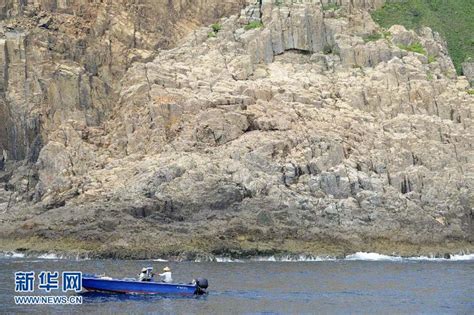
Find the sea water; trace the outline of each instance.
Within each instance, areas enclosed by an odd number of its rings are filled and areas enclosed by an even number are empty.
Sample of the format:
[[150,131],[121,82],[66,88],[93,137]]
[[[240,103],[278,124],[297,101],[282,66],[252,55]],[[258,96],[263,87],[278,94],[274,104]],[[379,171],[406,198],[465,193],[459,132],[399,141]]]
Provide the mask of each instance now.
[[[215,262],[170,262],[160,259],[146,261],[62,259],[54,255],[45,255],[34,258],[24,257],[20,254],[11,253],[0,258],[0,313],[96,314],[381,314],[474,314],[474,255],[455,256],[448,260],[428,257],[406,258],[368,253],[358,253],[341,260],[328,257],[262,257],[244,261],[220,258]],[[135,277],[143,266],[150,265],[159,270],[166,266],[172,267],[174,281],[186,283],[197,277],[206,277],[209,281],[209,294],[203,297],[181,298],[111,294],[82,294],[83,305],[50,305],[24,306],[14,304],[15,288],[14,273],[18,271],[66,271],[77,270],[87,273],[104,274],[113,278]]]

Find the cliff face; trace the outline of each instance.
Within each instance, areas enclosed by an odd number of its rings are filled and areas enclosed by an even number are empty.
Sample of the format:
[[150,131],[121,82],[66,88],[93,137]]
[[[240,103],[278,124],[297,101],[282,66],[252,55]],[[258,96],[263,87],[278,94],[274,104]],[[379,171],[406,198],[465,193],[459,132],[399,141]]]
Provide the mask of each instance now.
[[242,2],[236,1],[219,2],[215,1],[182,1],[5,1],[1,4],[2,30],[0,45],[0,61],[2,65],[0,79],[1,94],[0,119],[6,126],[0,134],[0,145],[8,152],[9,158],[17,160],[28,158],[34,163],[36,156],[28,157],[28,152],[37,153],[49,134],[63,122],[72,119],[90,126],[99,126],[110,112],[117,100],[117,92],[120,88],[120,80],[130,65],[137,61],[150,60],[157,49],[173,47],[182,36],[203,23],[207,24],[223,15],[227,15],[240,9]]
[[[16,6],[7,1],[3,6],[5,36],[1,43],[2,84],[0,145],[9,156],[2,177],[9,191],[3,193],[1,233],[5,239],[36,237],[47,240],[63,239],[108,245],[93,247],[102,254],[122,252],[134,255],[187,252],[238,253],[268,253],[281,251],[319,253],[341,253],[357,249],[425,253],[434,250],[472,250],[473,230],[473,97],[466,92],[469,82],[457,76],[442,39],[426,27],[417,33],[396,26],[384,31],[373,22],[368,11],[381,5],[382,1],[339,1],[337,6],[317,1],[266,1],[248,4],[245,8],[234,2],[209,1],[156,5],[150,1],[88,2],[71,5],[56,2]],[[197,25],[208,22],[223,15],[219,32]]]

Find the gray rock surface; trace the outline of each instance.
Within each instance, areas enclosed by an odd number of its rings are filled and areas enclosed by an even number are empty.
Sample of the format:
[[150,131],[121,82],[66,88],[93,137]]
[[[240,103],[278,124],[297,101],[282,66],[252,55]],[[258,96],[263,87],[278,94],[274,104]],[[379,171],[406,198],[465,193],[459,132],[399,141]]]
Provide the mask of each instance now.
[[463,75],[464,74],[472,86],[474,86],[474,62],[466,62],[462,64]]
[[[1,234],[4,239],[30,239],[30,244],[73,241],[72,247],[53,247],[71,250],[82,246],[103,256],[126,257],[204,253],[242,255],[282,252],[343,254],[357,249],[412,254],[473,249],[474,161],[473,96],[468,94],[469,81],[457,76],[443,40],[429,29],[414,32],[397,25],[386,31],[373,22],[368,11],[383,3],[379,1],[339,1],[340,7],[328,10],[319,1],[250,3],[240,14],[221,19],[222,29],[212,38],[209,27],[195,28],[172,49],[155,50],[158,33],[141,32],[139,46],[129,46],[138,39],[127,23],[100,22],[102,18],[123,21],[121,15],[98,15],[91,19],[104,40],[95,43],[85,35],[85,53],[67,63],[40,63],[52,53],[30,44],[31,33],[7,32],[1,49],[8,74],[1,77],[5,103],[0,108],[0,121],[7,122],[7,132],[0,130],[0,144],[9,154],[4,180],[13,192],[14,206],[1,216]],[[121,45],[112,55],[93,54],[117,36]],[[410,52],[398,47],[421,42],[428,55]],[[260,18],[264,26],[247,31],[243,26]],[[199,16],[213,4],[204,1],[193,10]],[[367,34],[382,33],[379,40],[367,41]],[[222,13],[232,12],[231,7],[223,4]],[[183,1],[182,13],[192,9]],[[108,8],[120,11],[122,3]],[[41,31],[32,37],[41,42]],[[47,28],[55,26],[55,14]],[[29,94],[18,92],[28,86]]]

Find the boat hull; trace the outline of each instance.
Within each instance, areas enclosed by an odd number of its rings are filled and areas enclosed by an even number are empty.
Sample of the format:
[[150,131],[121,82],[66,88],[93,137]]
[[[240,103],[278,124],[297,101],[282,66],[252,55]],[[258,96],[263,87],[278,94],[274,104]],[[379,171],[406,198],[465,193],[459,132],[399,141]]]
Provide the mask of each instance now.
[[141,294],[175,295],[190,296],[200,293],[197,285],[185,284],[177,284],[157,282],[146,282],[112,279],[105,279],[90,277],[83,277],[82,281],[82,285],[85,290],[90,291],[116,293]]

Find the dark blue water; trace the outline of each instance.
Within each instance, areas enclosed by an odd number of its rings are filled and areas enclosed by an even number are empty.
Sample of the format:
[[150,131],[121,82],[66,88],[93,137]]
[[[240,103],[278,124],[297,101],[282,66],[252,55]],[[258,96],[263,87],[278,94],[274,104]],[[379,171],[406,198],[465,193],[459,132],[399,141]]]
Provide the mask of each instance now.
[[[0,313],[103,314],[311,314],[375,314],[474,314],[474,261],[437,262],[427,261],[343,261],[299,262],[194,263],[190,262],[173,263],[133,261],[93,260],[80,261],[66,260],[47,260],[20,258],[0,259]],[[159,270],[166,265],[172,266],[174,279],[180,282],[188,282],[195,277],[206,276],[211,284],[209,296],[197,298],[164,298],[153,296],[142,296],[91,294],[83,294],[83,305],[67,306],[14,306],[14,271],[34,270],[38,273],[43,270],[55,271],[80,270],[84,272],[105,274],[114,277],[134,277],[144,265],[152,265]]]

